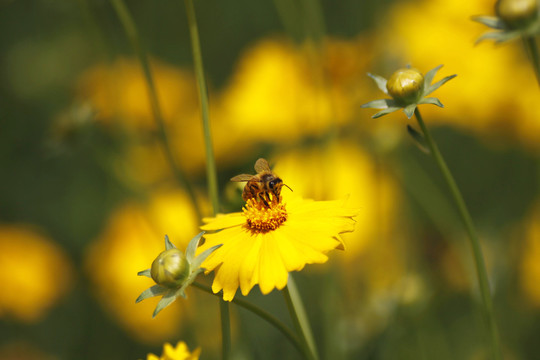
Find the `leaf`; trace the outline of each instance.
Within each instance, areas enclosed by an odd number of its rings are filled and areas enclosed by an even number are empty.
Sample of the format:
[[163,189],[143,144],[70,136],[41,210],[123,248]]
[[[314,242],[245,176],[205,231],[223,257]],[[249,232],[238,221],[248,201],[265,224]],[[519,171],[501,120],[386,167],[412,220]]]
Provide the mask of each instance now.
[[146,270],[141,271],[136,274],[139,276],[145,276],[151,278],[151,273],[150,269],[146,269]]
[[396,111],[402,108],[400,107],[390,107],[388,108],[383,110],[373,115],[371,118],[375,119],[383,116]]
[[362,105],[361,106],[362,108],[366,108],[385,109],[391,107],[397,106],[396,102],[392,99],[377,99],[379,100],[374,100],[369,102]]
[[380,90],[386,94],[388,94],[386,86],[387,84],[387,80],[381,76],[370,73],[368,73],[366,74],[376,82],[377,86]]
[[151,287],[142,292],[136,300],[135,302],[137,303],[145,299],[157,296],[163,295],[168,289],[159,285],[155,285]]
[[219,244],[208,249],[203,252],[196,257],[191,265],[192,270],[193,269],[198,269],[207,257],[214,251],[223,245],[224,244]]
[[446,77],[433,84],[428,86],[428,87],[424,92],[424,96],[426,96],[430,94],[436,90],[448,81],[456,77],[457,75],[454,74]]
[[430,97],[426,98],[424,98],[418,103],[421,104],[430,104],[435,105],[439,107],[444,108],[444,106],[440,101],[438,98]]
[[502,30],[506,27],[504,23],[500,18],[491,16],[472,16],[471,20],[482,24],[491,28],[496,29]]
[[407,105],[403,110],[406,116],[410,119],[414,114],[414,112],[417,106],[417,104],[409,104],[411,105]]
[[191,240],[188,245],[186,249],[186,253],[185,254],[189,264],[192,264],[194,259],[195,259],[195,254],[201,238],[204,234],[206,232],[202,231]]
[[166,250],[168,250],[176,248],[170,241],[167,234],[166,236],[165,234],[165,244]]
[[407,124],[407,130],[413,141],[418,147],[420,150],[429,155],[430,151],[425,140],[424,136],[417,131],[411,126]]

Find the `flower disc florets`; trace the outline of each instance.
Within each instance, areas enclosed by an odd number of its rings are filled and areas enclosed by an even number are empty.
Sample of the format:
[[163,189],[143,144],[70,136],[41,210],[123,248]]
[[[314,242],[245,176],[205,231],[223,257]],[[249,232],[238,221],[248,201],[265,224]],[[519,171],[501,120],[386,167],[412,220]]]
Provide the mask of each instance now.
[[265,206],[264,204],[253,199],[248,199],[244,208],[243,209],[243,213],[246,218],[246,226],[251,230],[258,233],[262,233],[274,230],[276,229],[287,220],[287,211],[284,203],[272,201],[269,206]]
[[161,253],[158,256],[153,262],[151,266],[151,278],[158,284],[167,287],[173,287],[182,284],[189,275],[190,271],[190,266],[183,252],[176,248],[172,248]]
[[418,101],[423,94],[424,84],[424,76],[416,69],[408,68],[398,70],[391,75],[387,82],[386,87],[390,96],[399,103],[403,105],[407,105]]

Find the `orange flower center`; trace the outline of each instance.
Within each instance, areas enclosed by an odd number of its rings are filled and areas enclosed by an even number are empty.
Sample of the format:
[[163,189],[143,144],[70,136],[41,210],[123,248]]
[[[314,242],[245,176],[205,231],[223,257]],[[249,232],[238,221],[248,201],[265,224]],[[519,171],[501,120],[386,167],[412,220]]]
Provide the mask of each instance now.
[[265,233],[276,229],[287,220],[287,212],[284,204],[276,201],[272,201],[269,206],[264,205],[264,204],[253,199],[248,199],[244,208],[243,209],[244,216],[246,217],[246,226],[255,233]]

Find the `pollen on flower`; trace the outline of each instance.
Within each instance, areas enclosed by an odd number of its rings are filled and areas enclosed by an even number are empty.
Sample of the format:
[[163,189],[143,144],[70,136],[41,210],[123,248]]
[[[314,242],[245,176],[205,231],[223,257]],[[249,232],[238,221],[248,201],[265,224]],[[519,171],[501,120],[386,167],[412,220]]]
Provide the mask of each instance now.
[[252,231],[259,233],[265,233],[276,229],[287,220],[287,213],[285,204],[275,201],[270,202],[269,206],[264,205],[263,203],[252,199],[248,199],[244,208],[243,209],[244,216],[246,217],[246,226]]

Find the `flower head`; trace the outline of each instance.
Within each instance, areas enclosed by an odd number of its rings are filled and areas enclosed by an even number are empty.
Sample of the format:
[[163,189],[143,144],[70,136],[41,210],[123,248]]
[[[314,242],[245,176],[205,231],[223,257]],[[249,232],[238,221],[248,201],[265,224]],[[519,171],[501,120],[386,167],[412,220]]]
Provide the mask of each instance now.
[[192,352],[190,352],[186,344],[182,341],[179,341],[175,347],[168,343],[165,343],[162,355],[159,357],[153,354],[148,354],[147,360],[198,360],[200,355],[201,350],[199,347]]
[[431,85],[431,83],[436,73],[443,65],[440,65],[429,71],[423,76],[418,70],[411,68],[399,69],[387,80],[380,76],[369,73],[368,74],[376,83],[379,89],[393,98],[391,99],[381,99],[372,101],[362,105],[363,108],[384,109],[371,117],[376,118],[389,114],[402,108],[407,117],[411,118],[417,106],[421,104],[432,104],[443,108],[443,106],[439,99],[432,97],[426,97],[448,81],[457,75],[448,76]]
[[495,7],[497,17],[489,16],[475,16],[472,19],[489,27],[500,31],[492,32],[487,32],[477,39],[477,43],[487,39],[492,39],[497,43],[506,41],[521,37],[527,37],[537,35],[540,31],[540,20],[538,2],[537,0],[498,0]]
[[165,238],[165,244],[166,250],[159,254],[157,258],[153,261],[151,268],[139,272],[138,275],[150,277],[157,283],[143,292],[135,301],[138,302],[151,297],[164,295],[158,303],[153,314],[154,317],[164,308],[174,302],[178,296],[186,297],[185,290],[195,279],[204,270],[201,266],[202,262],[215,250],[222,245],[216,245],[209,248],[195,258],[195,253],[201,238],[204,232],[201,232],[191,240],[187,247],[185,255],[170,242],[167,235]]
[[355,222],[353,218],[358,211],[344,207],[344,201],[313,201],[296,198],[286,203],[279,201],[271,201],[268,206],[249,198],[242,212],[228,214],[205,220],[206,224],[201,229],[215,232],[205,235],[206,241],[201,250],[210,249],[218,244],[223,244],[222,248],[210,255],[204,263],[208,271],[215,270],[215,275],[212,290],[216,293],[223,289],[223,299],[227,301],[232,300],[239,286],[243,295],[247,295],[254,285],[258,284],[262,293],[267,294],[275,288],[282,289],[287,285],[288,272],[301,270],[306,264],[327,262],[326,253],[335,248],[344,249],[344,244],[339,234],[353,231]]

